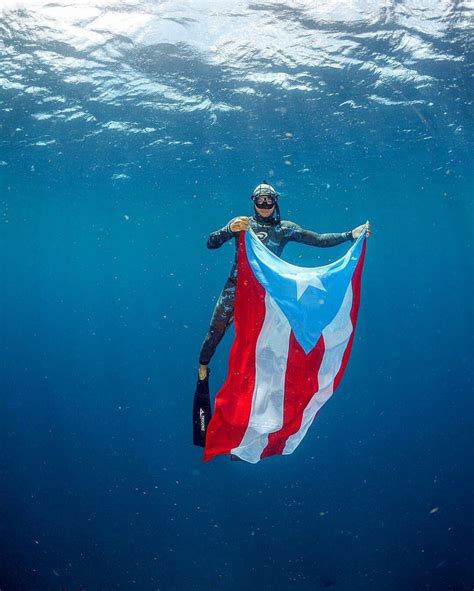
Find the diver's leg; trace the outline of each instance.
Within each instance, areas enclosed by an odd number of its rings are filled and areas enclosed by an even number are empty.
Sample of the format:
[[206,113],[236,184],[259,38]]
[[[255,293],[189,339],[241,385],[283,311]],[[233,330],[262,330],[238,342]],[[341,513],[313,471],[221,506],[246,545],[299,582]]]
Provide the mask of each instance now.
[[204,447],[205,443],[207,428],[212,416],[212,412],[209,389],[209,373],[208,364],[214,353],[218,344],[224,335],[233,318],[233,314],[235,294],[235,283],[229,279],[219,297],[214,310],[209,330],[204,341],[200,356],[200,365],[193,405],[193,443],[198,446]]
[[204,340],[199,358],[200,367],[199,368],[199,379],[205,379],[207,372],[207,367],[217,347],[231,323],[233,318],[235,298],[235,281],[229,277],[219,297],[214,310],[208,332]]

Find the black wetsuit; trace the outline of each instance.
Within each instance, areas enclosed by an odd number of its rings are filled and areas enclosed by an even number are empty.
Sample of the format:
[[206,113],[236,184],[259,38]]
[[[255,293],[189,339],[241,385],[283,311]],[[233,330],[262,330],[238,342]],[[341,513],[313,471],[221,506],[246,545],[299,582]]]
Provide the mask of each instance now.
[[[231,232],[230,225],[238,218],[233,218],[225,227],[211,234],[207,242],[207,248],[212,249],[218,248],[234,237],[236,244],[236,251],[235,260],[229,276],[219,297],[213,313],[209,329],[202,347],[199,360],[200,364],[208,365],[219,343],[233,320],[237,271],[237,249],[239,232]],[[295,223],[288,221],[278,221],[274,218],[265,218],[255,212],[254,216],[249,218],[250,226],[260,240],[276,255],[280,256],[286,244],[291,241],[302,243],[312,246],[325,247],[334,246],[352,239],[352,232],[320,234],[303,229]]]

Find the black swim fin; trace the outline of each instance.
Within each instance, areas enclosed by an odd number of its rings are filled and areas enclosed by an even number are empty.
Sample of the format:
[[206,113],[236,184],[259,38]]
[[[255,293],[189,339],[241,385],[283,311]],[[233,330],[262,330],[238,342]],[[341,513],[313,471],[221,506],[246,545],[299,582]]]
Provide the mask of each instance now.
[[193,405],[193,443],[197,446],[204,447],[205,445],[206,434],[207,428],[212,416],[211,404],[209,390],[209,378],[210,370],[208,367],[206,379],[202,380],[198,378],[196,388]]

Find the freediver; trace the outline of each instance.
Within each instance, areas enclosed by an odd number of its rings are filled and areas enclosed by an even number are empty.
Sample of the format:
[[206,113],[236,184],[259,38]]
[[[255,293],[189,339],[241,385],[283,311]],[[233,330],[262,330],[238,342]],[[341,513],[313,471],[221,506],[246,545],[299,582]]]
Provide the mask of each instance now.
[[[251,196],[254,207],[253,217],[241,216],[234,218],[224,227],[212,233],[207,240],[207,247],[215,250],[234,237],[237,246],[240,232],[252,229],[263,244],[279,257],[287,243],[292,241],[312,246],[325,247],[335,246],[347,241],[354,241],[365,231],[369,237],[372,230],[368,222],[346,232],[321,234],[303,229],[292,221],[282,221],[278,202],[279,194],[271,185],[264,181],[256,187]],[[233,320],[237,271],[237,249],[235,259],[229,276],[215,306],[208,331],[204,340],[199,357],[198,379],[194,403],[194,444],[204,445],[206,428],[211,415],[209,392],[209,378],[210,370],[208,366],[220,342]]]

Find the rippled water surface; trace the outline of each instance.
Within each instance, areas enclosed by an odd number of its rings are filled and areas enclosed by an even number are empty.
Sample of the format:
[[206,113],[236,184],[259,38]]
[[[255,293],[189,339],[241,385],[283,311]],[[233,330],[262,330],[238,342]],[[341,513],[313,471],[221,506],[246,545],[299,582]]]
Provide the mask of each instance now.
[[[0,591],[95,590],[182,591],[253,589],[467,591],[472,590],[472,439],[468,420],[472,413],[472,99],[473,3],[459,0],[193,1],[3,0],[0,6]],[[253,466],[221,459],[204,466],[199,449],[191,447],[190,412],[198,354],[216,298],[226,278],[233,255],[231,247],[207,252],[205,238],[235,215],[251,215],[250,192],[265,177],[280,190],[283,217],[318,231],[346,231],[370,218],[375,232],[369,241],[358,330],[349,367],[339,391],[321,413],[297,453]],[[299,264],[320,265],[341,255],[339,248],[321,251],[291,244],[284,257]],[[225,376],[230,333],[212,362],[213,393]]]

